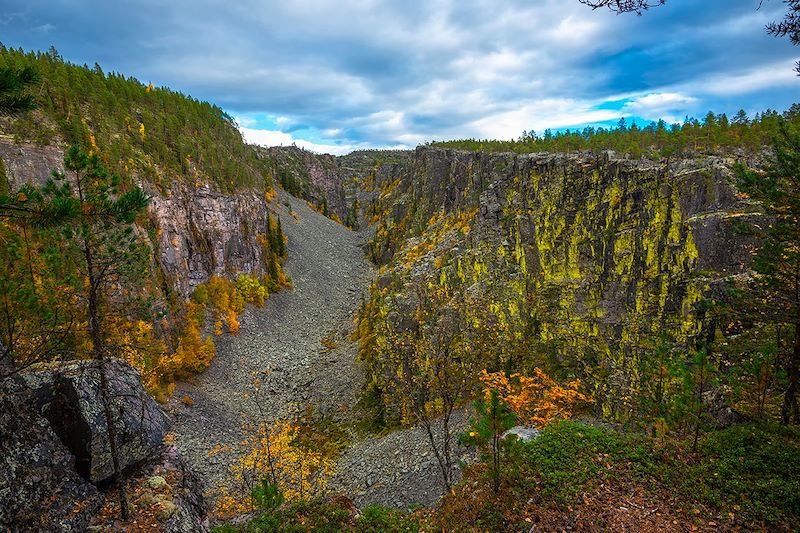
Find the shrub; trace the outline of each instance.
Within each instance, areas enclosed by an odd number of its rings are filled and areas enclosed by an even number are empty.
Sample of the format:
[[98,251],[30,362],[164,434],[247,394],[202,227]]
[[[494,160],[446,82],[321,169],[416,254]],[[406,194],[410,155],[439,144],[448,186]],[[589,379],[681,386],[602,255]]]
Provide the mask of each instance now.
[[420,531],[420,525],[417,520],[403,512],[395,509],[389,509],[376,504],[371,504],[366,507],[358,518],[356,522],[355,530],[361,533],[385,533],[416,532]]
[[709,434],[701,441],[699,459],[696,464],[671,464],[665,471],[670,483],[680,487],[687,497],[693,497],[719,508],[740,515],[740,519],[749,522],[763,523],[772,526],[800,522],[800,430],[776,425],[740,425]]

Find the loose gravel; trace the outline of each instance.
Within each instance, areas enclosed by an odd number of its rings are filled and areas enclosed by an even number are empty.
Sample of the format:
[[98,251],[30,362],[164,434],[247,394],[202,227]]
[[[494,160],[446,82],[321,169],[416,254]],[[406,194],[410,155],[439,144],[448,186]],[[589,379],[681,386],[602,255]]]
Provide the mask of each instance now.
[[[356,345],[347,339],[353,327],[352,317],[376,273],[363,252],[366,234],[351,231],[310,209],[305,202],[281,192],[278,211],[289,244],[285,270],[293,281],[293,289],[271,294],[263,308],[249,308],[239,317],[240,327],[237,336],[216,337],[217,354],[210,368],[189,383],[180,383],[168,407],[173,420],[173,430],[179,450],[204,481],[213,499],[214,487],[230,486],[233,482],[229,469],[240,456],[240,444],[254,425],[264,417],[273,420],[287,415],[293,406],[314,405],[317,410],[345,420],[356,401],[363,377],[355,361]],[[402,508],[435,503],[443,492],[439,468],[423,430],[418,428],[394,432],[382,438],[368,438],[357,441],[341,456],[330,489],[348,495],[360,506],[375,502]],[[261,410],[251,397],[253,381],[269,370],[269,394],[261,393]],[[331,350],[323,348],[322,339],[327,336],[336,340],[336,347]],[[181,401],[186,396],[192,399],[190,406]],[[458,414],[461,428],[466,416]]]

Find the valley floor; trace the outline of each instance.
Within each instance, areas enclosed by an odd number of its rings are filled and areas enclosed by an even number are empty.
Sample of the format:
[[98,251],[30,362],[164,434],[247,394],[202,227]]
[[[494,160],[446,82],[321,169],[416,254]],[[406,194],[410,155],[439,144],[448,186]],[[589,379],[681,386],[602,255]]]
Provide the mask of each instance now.
[[[292,279],[294,287],[269,296],[264,308],[250,308],[241,315],[238,335],[216,338],[217,355],[209,369],[191,382],[179,384],[169,407],[178,448],[204,480],[212,501],[218,487],[233,485],[234,481],[229,469],[241,455],[241,444],[252,427],[264,418],[274,420],[287,415],[292,407],[312,405],[320,412],[345,420],[355,403],[361,383],[361,375],[355,361],[356,345],[348,339],[353,327],[352,317],[375,274],[362,249],[366,235],[349,230],[312,210],[303,201],[281,192],[278,210],[289,245],[285,270]],[[397,431],[384,438],[371,438],[355,442],[340,459],[330,490],[348,495],[360,506],[374,502],[406,508],[414,504],[431,505],[442,495],[438,467],[422,430]],[[262,387],[260,407],[253,399],[253,381],[269,370],[269,391]],[[323,348],[322,339],[335,339],[336,347],[330,350]]]

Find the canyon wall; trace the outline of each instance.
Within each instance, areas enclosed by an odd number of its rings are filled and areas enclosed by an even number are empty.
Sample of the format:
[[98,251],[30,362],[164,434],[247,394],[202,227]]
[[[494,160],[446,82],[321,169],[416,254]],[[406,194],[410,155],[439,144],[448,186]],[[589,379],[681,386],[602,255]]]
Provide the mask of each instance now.
[[629,393],[642,386],[642,369],[662,336],[690,352],[725,325],[710,322],[706,309],[712,299],[725,299],[729,281],[746,274],[751,255],[758,243],[741,228],[766,222],[757,205],[738,193],[732,181],[733,159],[710,157],[658,162],[617,158],[614,154],[488,154],[421,147],[405,164],[377,168],[365,181],[372,192],[371,203],[364,208],[377,227],[370,249],[373,259],[385,265],[372,296],[386,309],[402,312],[417,285],[441,286],[450,294],[462,293],[491,309],[489,320],[502,324],[517,323],[516,334],[524,337],[524,347],[513,357],[544,365],[564,376],[581,377],[595,398],[601,415],[610,416],[626,412]]
[[[204,182],[191,187],[183,183],[177,183],[168,191],[161,190],[149,182],[141,180],[140,185],[151,198],[148,210],[149,225],[141,230],[149,236],[158,272],[162,276],[160,287],[166,293],[174,292],[185,299],[200,284],[206,282],[213,275],[233,277],[240,272],[262,276],[265,272],[264,250],[258,239],[267,233],[267,215],[270,206],[262,190],[244,189],[225,195]],[[15,190],[25,183],[43,184],[54,170],[63,171],[63,150],[57,146],[38,146],[31,144],[17,144],[0,138],[0,157],[3,161],[10,191]]]

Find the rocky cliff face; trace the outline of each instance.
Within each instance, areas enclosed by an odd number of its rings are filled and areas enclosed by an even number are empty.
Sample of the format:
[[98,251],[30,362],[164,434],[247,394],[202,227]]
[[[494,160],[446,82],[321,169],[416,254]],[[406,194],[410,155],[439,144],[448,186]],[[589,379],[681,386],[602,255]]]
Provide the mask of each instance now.
[[197,286],[207,281],[213,275],[229,277],[239,273],[246,273],[260,276],[264,274],[266,262],[263,248],[258,239],[268,233],[267,224],[268,203],[261,192],[246,190],[230,195],[223,195],[206,185],[195,189],[178,188],[165,195],[151,191],[152,197],[150,208],[151,222],[155,230],[155,242],[156,258],[168,284],[183,297],[188,297]]
[[256,148],[261,157],[271,161],[273,172],[272,177],[274,182],[292,194],[312,203],[319,208],[325,207],[330,213],[334,213],[343,221],[347,215],[348,206],[338,163],[334,156],[322,154],[316,154],[294,146],[286,147]]
[[[206,282],[212,275],[231,276],[240,273],[262,275],[265,271],[264,249],[259,242],[259,236],[267,233],[266,220],[269,207],[262,190],[244,189],[232,194],[223,194],[205,183],[194,187],[178,184],[168,191],[160,190],[148,182],[143,182],[142,187],[152,197],[149,209],[150,226],[142,229],[150,238],[156,264],[164,281],[158,285],[167,293],[174,292],[185,298],[200,284]],[[41,147],[29,144],[18,144],[0,138],[0,156],[3,160],[9,187],[12,191],[25,183],[43,184],[54,170],[63,171],[63,150],[56,146]]]
[[270,148],[257,148],[259,154],[272,162],[273,174],[273,181],[292,194],[308,201],[318,208],[324,206],[329,213],[353,228],[363,222],[359,217],[363,212],[360,207],[370,202],[373,195],[363,189],[362,184],[369,180],[374,180],[377,173],[384,174],[398,168],[402,168],[412,155],[411,151],[381,150],[358,151],[339,157],[309,152],[296,147],[274,147]]
[[0,187],[4,186],[1,182],[6,181],[10,190],[14,190],[26,183],[43,183],[51,176],[53,171],[63,172],[63,151],[55,146],[39,146],[25,143],[19,144],[15,143],[9,139],[0,137],[0,157],[3,161],[3,168],[5,176],[0,176]]
[[490,308],[489,319],[527,336],[532,344],[524,348],[531,362],[549,361],[550,366],[585,379],[604,416],[625,413],[627,392],[639,386],[641,365],[661,332],[682,347],[696,345],[700,336],[710,334],[702,302],[709,296],[723,294],[726,280],[746,272],[755,242],[737,230],[742,223],[763,223],[758,207],[739,195],[731,182],[732,160],[710,157],[668,163],[619,159],[612,154],[488,154],[421,148],[404,165],[380,168],[374,173],[373,202],[368,208],[377,227],[371,250],[374,260],[388,264],[373,293],[386,307],[402,309],[416,283],[428,283],[466,294]]

